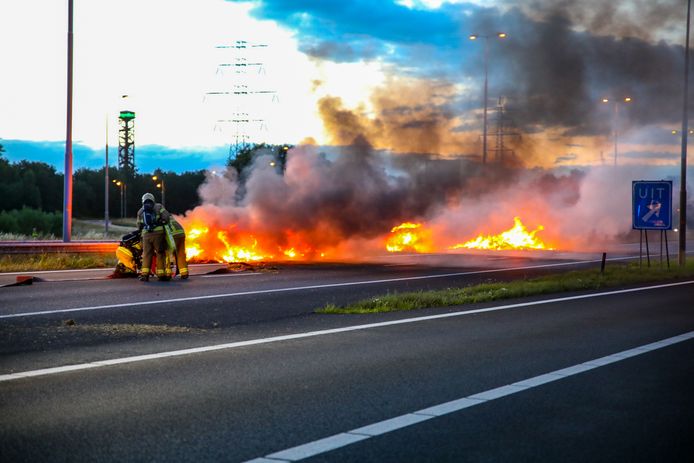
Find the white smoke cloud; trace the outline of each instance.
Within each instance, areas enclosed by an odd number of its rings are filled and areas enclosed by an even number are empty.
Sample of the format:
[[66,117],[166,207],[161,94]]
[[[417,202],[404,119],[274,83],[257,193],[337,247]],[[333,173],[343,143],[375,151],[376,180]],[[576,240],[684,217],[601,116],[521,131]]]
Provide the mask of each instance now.
[[[560,250],[602,249],[627,236],[631,230],[631,181],[639,179],[660,179],[677,174],[669,168],[601,167],[567,170],[507,168],[493,164],[485,166],[467,161],[413,156],[409,158],[376,153],[366,144],[358,144],[326,157],[316,146],[297,147],[289,152],[285,173],[271,165],[267,156],[259,156],[244,175],[245,183],[241,185],[235,172],[209,176],[199,192],[204,204],[188,212],[184,218],[187,228],[203,226],[226,231],[232,243],[255,243],[264,256],[280,258],[285,250],[292,249],[307,259],[317,258],[322,254],[339,259],[351,259],[384,253],[384,243],[392,227],[408,221],[422,223],[431,233],[435,251],[444,252],[451,246],[471,239],[480,234],[497,234],[512,227],[514,217],[519,217],[530,231],[544,225],[537,235],[550,247]],[[207,245],[216,239],[212,234]]]

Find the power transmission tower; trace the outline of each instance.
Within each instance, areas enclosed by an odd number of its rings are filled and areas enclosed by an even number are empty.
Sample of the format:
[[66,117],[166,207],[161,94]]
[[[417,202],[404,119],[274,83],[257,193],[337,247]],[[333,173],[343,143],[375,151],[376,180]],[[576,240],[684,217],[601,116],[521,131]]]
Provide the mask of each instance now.
[[[225,57],[227,61],[218,64],[216,73],[223,78],[222,89],[206,92],[205,96],[230,98],[230,103],[225,103],[223,107],[223,115],[215,121],[215,130],[223,131],[225,126],[231,126],[232,138],[229,144],[229,150],[228,161],[233,161],[239,153],[250,145],[253,140],[252,132],[256,133],[268,129],[262,114],[258,114],[258,101],[254,98],[262,96],[272,96],[272,102],[277,101],[277,92],[271,89],[259,88],[260,81],[259,76],[264,75],[265,71],[264,63],[255,55],[255,51],[269,47],[264,44],[255,44],[242,40],[237,40],[229,45],[219,45],[214,48],[228,51]],[[258,71],[249,73],[253,68]],[[230,73],[224,71],[234,70]],[[257,127],[254,131],[252,125]]]
[[495,152],[495,159],[497,163],[503,163],[505,159],[514,156],[515,153],[513,149],[508,147],[506,143],[506,139],[517,139],[521,137],[516,128],[512,120],[508,115],[506,107],[506,97],[500,96],[497,101],[495,119],[495,125],[488,134],[495,137],[495,144],[493,148],[488,148],[489,151]]

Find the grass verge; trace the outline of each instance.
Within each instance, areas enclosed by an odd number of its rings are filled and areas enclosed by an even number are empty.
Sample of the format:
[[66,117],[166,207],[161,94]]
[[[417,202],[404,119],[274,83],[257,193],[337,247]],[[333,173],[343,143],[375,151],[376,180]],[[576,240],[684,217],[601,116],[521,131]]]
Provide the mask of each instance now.
[[45,254],[27,255],[12,254],[4,255],[0,255],[0,272],[44,271],[51,270],[79,269],[100,268],[115,267],[117,260],[114,254],[68,253],[43,253]]
[[[121,219],[111,220],[108,234],[104,234],[104,227],[103,220],[93,219],[94,220],[73,219],[71,238],[78,241],[81,240],[119,240],[125,234],[136,229],[136,218],[127,218]],[[45,240],[59,240],[63,238],[59,235],[43,232],[38,232],[31,234],[13,233],[2,231],[0,234],[0,241],[22,241]]]
[[639,268],[638,264],[610,264],[602,275],[598,270],[585,270],[565,272],[529,279],[505,282],[495,282],[434,291],[424,291],[401,293],[393,293],[362,300],[346,306],[337,306],[331,303],[315,311],[319,314],[363,314],[413,310],[427,308],[453,306],[570,291],[591,290],[643,283],[687,279],[694,277],[694,259],[688,259],[686,267],[680,268],[676,262],[671,263],[671,268],[647,267]]

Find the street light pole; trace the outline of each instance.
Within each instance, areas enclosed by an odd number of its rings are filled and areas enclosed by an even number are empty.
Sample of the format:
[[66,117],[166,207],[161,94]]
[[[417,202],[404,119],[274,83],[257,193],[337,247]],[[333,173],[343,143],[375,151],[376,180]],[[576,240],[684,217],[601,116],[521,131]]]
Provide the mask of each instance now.
[[162,206],[165,206],[165,181],[163,177],[164,176],[159,176],[155,175],[151,178],[156,182],[158,179],[161,182],[156,184],[156,187],[161,189]]
[[67,100],[66,133],[64,183],[63,225],[63,242],[71,242],[72,203],[73,184],[72,171],[73,167],[72,150],[72,114],[73,82],[73,0],[68,0],[68,7],[67,63]]
[[116,186],[120,188],[120,215],[121,219],[125,217],[125,201],[124,190],[126,187],[125,182],[114,179],[112,181]]
[[619,123],[619,102],[615,100],[614,109],[614,123],[613,121],[614,127],[614,166],[617,167],[618,147]]
[[[633,100],[628,96],[620,100],[615,99],[613,103],[613,130],[614,152],[614,166],[617,166],[618,148],[619,126],[619,106],[620,102],[629,103]],[[607,98],[603,98],[602,101],[604,103],[609,103],[611,99]]]
[[[484,80],[483,103],[484,110],[483,115],[483,130],[482,139],[483,143],[482,152],[482,160],[483,164],[486,164],[487,158],[487,143],[488,121],[488,71],[489,49],[489,35],[483,35],[473,34],[469,36],[469,40],[476,40],[479,38],[483,38],[485,43],[484,48]],[[507,37],[507,33],[500,32],[496,34],[496,38],[504,39]]]
[[681,152],[681,167],[680,190],[679,238],[679,249],[678,258],[680,267],[684,267],[686,263],[686,202],[687,198],[686,189],[687,151],[688,127],[688,109],[687,111],[688,98],[689,51],[690,20],[691,6],[691,0],[688,0],[685,53],[684,91],[682,127]]
[[483,97],[484,101],[483,126],[483,164],[486,164],[487,156],[487,136],[488,128],[487,124],[488,116],[488,56],[489,42],[488,37],[485,37],[484,56],[484,69],[485,73]]
[[105,188],[104,195],[105,193],[104,210],[104,234],[105,238],[108,234],[109,222],[109,168],[108,153],[109,149],[108,140],[108,113],[106,119],[106,129],[105,152]]

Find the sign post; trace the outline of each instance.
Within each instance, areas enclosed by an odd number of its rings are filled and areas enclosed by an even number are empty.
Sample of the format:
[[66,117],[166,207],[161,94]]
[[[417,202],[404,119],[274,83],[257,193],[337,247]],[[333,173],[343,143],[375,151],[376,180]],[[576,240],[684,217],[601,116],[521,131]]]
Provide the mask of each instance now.
[[[672,181],[648,181],[641,180],[632,182],[632,228],[641,231],[641,243],[645,233],[647,248],[647,258],[650,266],[650,255],[648,247],[648,230],[661,230],[661,263],[662,261],[662,242],[665,238],[668,267],[669,269],[669,254],[666,231],[672,229]],[[640,262],[642,251],[640,247]]]

